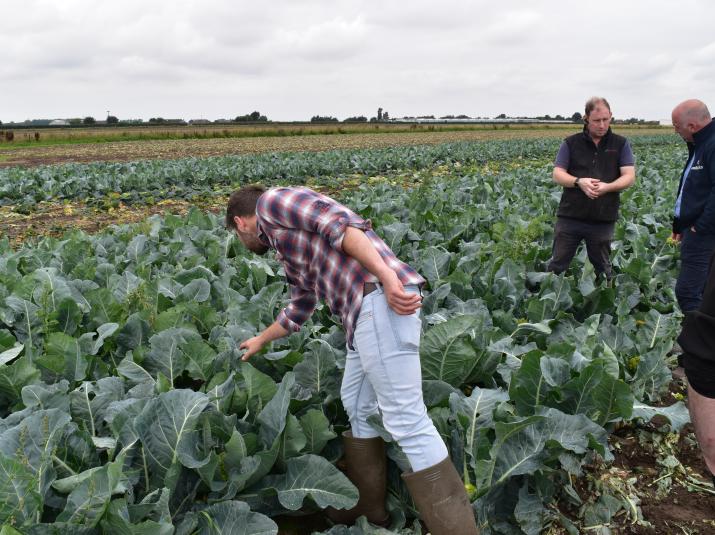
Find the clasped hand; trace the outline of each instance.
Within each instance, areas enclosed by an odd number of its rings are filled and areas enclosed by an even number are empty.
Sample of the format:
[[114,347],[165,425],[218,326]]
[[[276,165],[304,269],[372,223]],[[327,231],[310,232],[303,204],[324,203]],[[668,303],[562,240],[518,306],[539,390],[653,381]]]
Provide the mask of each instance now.
[[609,192],[610,188],[609,184],[598,179],[586,177],[587,178],[580,178],[578,182],[578,187],[591,199],[595,199]]

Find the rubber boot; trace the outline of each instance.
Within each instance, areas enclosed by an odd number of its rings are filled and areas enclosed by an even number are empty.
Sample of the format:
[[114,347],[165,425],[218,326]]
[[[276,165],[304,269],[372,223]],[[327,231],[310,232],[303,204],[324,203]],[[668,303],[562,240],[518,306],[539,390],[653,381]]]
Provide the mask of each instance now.
[[354,508],[347,510],[330,508],[326,510],[328,516],[334,523],[352,525],[358,517],[365,516],[370,523],[385,527],[389,524],[390,518],[385,506],[386,495],[387,463],[384,441],[379,437],[365,439],[353,437],[351,432],[347,431],[343,433],[344,456],[338,464],[348,478],[357,488],[359,492],[359,501]]
[[475,516],[462,481],[449,457],[433,466],[416,472],[405,473],[401,476],[405,482],[419,512],[431,535],[478,535]]

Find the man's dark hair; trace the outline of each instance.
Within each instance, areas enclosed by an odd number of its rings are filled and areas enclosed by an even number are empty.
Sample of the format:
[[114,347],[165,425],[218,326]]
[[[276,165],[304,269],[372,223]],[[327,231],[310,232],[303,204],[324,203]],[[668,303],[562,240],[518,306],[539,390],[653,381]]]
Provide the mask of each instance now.
[[261,185],[247,185],[233,192],[230,197],[227,205],[225,225],[229,229],[235,230],[237,228],[233,217],[240,216],[249,216],[255,214],[258,199],[267,189]]
[[585,108],[585,117],[588,117],[593,110],[599,105],[605,106],[610,112],[611,110],[610,105],[605,98],[595,96],[586,101]]

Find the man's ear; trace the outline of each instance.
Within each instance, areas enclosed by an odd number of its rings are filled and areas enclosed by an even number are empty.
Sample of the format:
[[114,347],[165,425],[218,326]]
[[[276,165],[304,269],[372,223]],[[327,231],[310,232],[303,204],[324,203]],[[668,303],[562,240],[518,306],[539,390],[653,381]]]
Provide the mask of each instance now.
[[236,226],[236,229],[242,232],[246,232],[246,227],[244,219],[240,216],[234,216],[233,220]]

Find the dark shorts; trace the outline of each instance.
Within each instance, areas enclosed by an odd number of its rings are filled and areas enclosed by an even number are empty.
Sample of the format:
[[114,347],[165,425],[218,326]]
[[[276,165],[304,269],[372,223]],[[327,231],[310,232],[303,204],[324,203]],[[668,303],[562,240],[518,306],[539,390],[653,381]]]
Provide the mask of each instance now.
[[683,365],[689,385],[699,394],[708,398],[715,399],[715,361],[705,360],[686,354],[683,357]]

